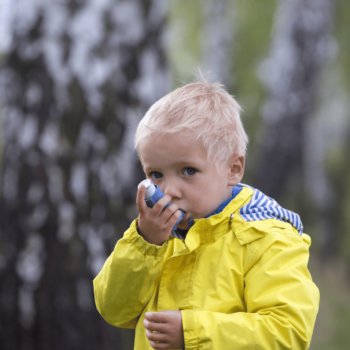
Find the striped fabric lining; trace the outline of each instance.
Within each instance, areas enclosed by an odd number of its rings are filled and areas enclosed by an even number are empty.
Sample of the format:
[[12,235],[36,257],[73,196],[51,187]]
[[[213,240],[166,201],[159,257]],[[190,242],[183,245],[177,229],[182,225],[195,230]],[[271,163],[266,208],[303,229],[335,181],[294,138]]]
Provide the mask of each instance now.
[[237,186],[248,187],[255,191],[250,202],[246,205],[241,208],[239,212],[242,218],[246,221],[260,221],[268,219],[277,219],[281,221],[287,222],[293,225],[301,236],[303,232],[303,226],[299,215],[291,211],[282,208],[276,201],[262,193],[262,192],[242,183]]

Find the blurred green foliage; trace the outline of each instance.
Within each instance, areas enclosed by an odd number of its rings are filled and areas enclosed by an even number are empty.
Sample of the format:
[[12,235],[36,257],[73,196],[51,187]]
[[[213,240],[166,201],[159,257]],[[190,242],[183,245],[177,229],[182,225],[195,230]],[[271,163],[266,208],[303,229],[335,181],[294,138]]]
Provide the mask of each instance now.
[[182,0],[172,1],[168,3],[170,4],[170,10],[168,22],[170,29],[168,35],[167,47],[168,53],[168,60],[173,74],[174,80],[172,88],[176,88],[193,79],[194,72],[198,64],[201,60],[202,51],[201,44],[201,31],[203,24],[202,1],[198,0],[190,1]]
[[349,42],[350,34],[349,18],[350,10],[350,2],[347,0],[338,0],[336,8],[334,26],[334,35],[337,41],[339,50],[337,57],[337,63],[340,67],[340,70],[344,73],[341,75],[342,83],[347,86],[347,91],[350,92],[350,67],[349,63],[350,55],[350,40]]
[[[244,110],[242,117],[245,128],[250,138],[246,167],[245,181],[249,183],[253,175],[255,160],[255,141],[261,124],[260,117],[260,109],[265,96],[264,90],[257,74],[258,67],[262,60],[267,57],[269,51],[271,38],[271,30],[273,23],[276,0],[268,0],[261,2],[254,0],[227,1],[228,11],[233,14],[232,23],[232,34],[235,38],[233,51],[231,76],[232,82],[232,88],[229,92],[235,96]],[[203,44],[204,8],[208,1],[196,0],[189,2],[182,0],[170,2],[169,25],[170,29],[168,47],[168,58],[174,79],[173,86],[175,88],[193,80],[197,67],[201,67],[203,62]]]
[[[337,240],[336,251],[347,260],[348,266],[350,266],[350,252],[348,248],[350,245],[350,117],[350,102],[347,102],[346,109],[347,131],[345,139],[341,142],[334,145],[329,151],[327,155],[327,170],[331,177],[335,185],[337,196],[339,203],[337,207],[339,213],[335,218],[337,221],[336,229],[340,234]],[[333,70],[337,72],[338,83],[344,88],[346,96],[344,100],[349,101],[350,87],[350,40],[349,42],[350,34],[349,18],[350,8],[350,2],[346,0],[339,0],[336,9],[334,27],[334,35],[337,41],[337,48],[338,50],[336,58],[333,64]],[[328,116],[331,118],[334,116]]]
[[246,1],[237,1],[237,29],[234,53],[234,72],[232,72],[235,82],[234,91],[232,91],[243,108],[243,122],[250,139],[247,155],[246,164],[245,182],[250,183],[254,173],[257,154],[255,145],[261,125],[260,113],[260,109],[265,97],[265,93],[261,82],[258,78],[257,71],[262,60],[266,58],[269,52],[271,37],[271,32],[276,4],[276,0],[267,0],[263,2],[250,0]]
[[[320,289],[321,297],[320,310],[315,329],[311,349],[347,349],[350,342],[348,327],[350,323],[350,287],[349,283],[350,259],[350,174],[350,108],[349,98],[350,88],[350,27],[348,23],[350,4],[349,0],[340,0],[336,2],[333,28],[334,50],[319,79],[316,106],[312,120],[323,140],[324,150],[324,170],[332,192],[330,211],[326,214],[331,216],[331,242],[325,233],[324,223],[320,218],[321,213],[319,207],[311,195],[301,187],[299,181],[291,185],[291,189],[281,201],[282,205],[302,214],[303,223],[312,239],[310,271]],[[248,150],[244,182],[249,184],[258,170],[255,165],[258,156],[257,141],[261,135],[261,109],[267,94],[258,76],[258,68],[262,61],[268,57],[272,39],[274,19],[278,3],[277,0],[238,0],[225,2],[233,14],[232,21],[232,34],[234,38],[231,79],[232,83],[229,92],[235,96],[243,108],[242,120],[250,140]],[[205,0],[178,1],[170,1],[168,56],[173,77],[173,88],[192,81],[196,68],[203,65],[203,45],[199,42],[206,39],[200,34],[203,33]],[[340,263],[334,264],[335,257]]]

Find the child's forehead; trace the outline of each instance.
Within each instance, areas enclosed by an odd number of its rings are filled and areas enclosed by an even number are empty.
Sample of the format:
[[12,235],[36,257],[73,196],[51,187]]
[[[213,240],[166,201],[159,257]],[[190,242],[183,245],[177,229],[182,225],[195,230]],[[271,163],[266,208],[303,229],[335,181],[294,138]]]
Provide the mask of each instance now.
[[147,137],[142,144],[139,150],[140,155],[142,159],[143,167],[155,164],[159,164],[192,163],[190,162],[204,163],[208,161],[207,152],[202,143],[202,142],[189,135],[169,134],[156,137]]
[[145,137],[140,148],[141,152],[148,152],[159,149],[164,149],[168,150],[180,149],[184,148],[185,149],[195,148],[198,150],[206,151],[202,142],[195,134],[183,133],[170,133],[157,133],[151,134]]

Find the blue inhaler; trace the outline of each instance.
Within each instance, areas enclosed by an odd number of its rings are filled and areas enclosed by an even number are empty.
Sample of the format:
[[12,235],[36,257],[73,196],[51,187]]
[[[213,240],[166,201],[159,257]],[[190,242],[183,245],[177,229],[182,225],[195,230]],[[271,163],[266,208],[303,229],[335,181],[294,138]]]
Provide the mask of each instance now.
[[[139,189],[142,183],[144,185],[146,189],[145,198],[146,203],[149,208],[152,208],[157,202],[159,200],[164,196],[164,194],[158,186],[154,184],[148,179],[141,181],[138,187]],[[184,215],[183,211],[179,209],[181,213],[181,216],[176,223],[175,226],[181,221]],[[167,203],[165,207],[162,209],[165,210],[169,205],[170,207],[171,203]]]

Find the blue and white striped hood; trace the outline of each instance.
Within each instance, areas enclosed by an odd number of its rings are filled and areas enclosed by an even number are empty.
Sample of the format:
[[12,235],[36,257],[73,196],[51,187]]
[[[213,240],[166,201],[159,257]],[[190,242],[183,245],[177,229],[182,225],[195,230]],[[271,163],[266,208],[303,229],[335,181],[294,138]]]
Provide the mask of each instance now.
[[260,191],[249,186],[240,183],[236,186],[247,187],[253,190],[254,192],[250,202],[244,206],[240,208],[239,212],[241,217],[247,222],[252,221],[260,221],[268,219],[275,219],[289,223],[296,228],[301,236],[303,232],[303,226],[299,215],[291,211],[284,209],[273,199],[267,196]]

